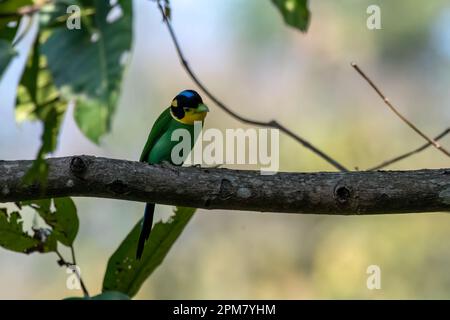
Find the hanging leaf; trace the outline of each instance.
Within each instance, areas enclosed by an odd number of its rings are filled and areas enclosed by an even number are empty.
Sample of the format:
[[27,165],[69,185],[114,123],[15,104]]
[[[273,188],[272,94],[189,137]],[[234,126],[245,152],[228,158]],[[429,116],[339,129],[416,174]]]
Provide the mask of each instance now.
[[52,210],[51,205],[51,199],[37,200],[22,202],[23,206],[29,206],[33,208],[52,229],[56,240],[67,246],[71,246],[75,239],[78,231],[79,225],[76,206],[71,198],[65,197],[67,198],[57,198],[53,199],[55,210]]
[[93,14],[82,14],[81,28],[70,29],[66,27],[55,28],[43,46],[43,51],[49,62],[49,68],[57,87],[61,89],[65,98],[76,102],[75,119],[82,132],[91,140],[98,143],[101,136],[110,130],[111,124],[111,119],[117,103],[123,76],[125,57],[131,48],[132,36],[132,3],[128,0],[119,0],[115,2],[102,0],[87,1],[77,1],[81,6],[81,13],[89,12]]
[[23,253],[28,253],[32,251],[32,249],[38,246],[40,242],[36,239],[29,235],[23,231],[23,223],[20,214],[17,212],[13,212],[8,216],[6,209],[0,208],[0,246],[8,250]]
[[23,223],[20,214],[17,212],[13,212],[8,216],[6,209],[0,208],[0,246],[12,251],[29,254],[29,253],[36,252],[44,253],[56,251],[57,245],[57,240],[51,229],[45,228],[32,228],[33,234],[32,236],[23,231]]
[[24,178],[24,183],[28,184],[37,181],[45,188],[48,170],[48,166],[44,159],[47,154],[52,152],[56,149],[57,143],[57,139],[61,122],[67,108],[67,102],[63,99],[54,85],[50,74],[47,68],[47,61],[40,53],[42,35],[38,34],[36,38],[19,85],[17,96],[16,111],[16,119],[20,122],[26,120],[40,120],[43,124],[43,131],[41,137],[41,146],[37,154],[36,159]]
[[138,222],[109,260],[103,283],[103,291],[118,291],[132,297],[136,294],[144,282],[162,262],[169,251],[195,212],[196,208],[178,207],[175,211],[175,215],[167,222],[159,222],[154,225],[149,238],[146,243],[142,257],[138,262],[135,258],[138,240],[141,230],[142,219]]
[[67,246],[71,246],[75,239],[78,232],[79,226],[79,222],[78,218],[77,211],[74,201],[68,197],[63,198],[54,198],[54,205],[56,210],[54,214],[57,216],[57,221],[54,227],[54,231],[58,241]]
[[271,0],[274,4],[280,11],[284,19],[287,24],[300,30],[306,32],[308,28],[310,19],[310,12],[308,8],[308,0]]
[[0,12],[5,16],[0,18],[0,81],[3,74],[9,64],[12,60],[17,54],[16,50],[12,47],[12,42],[17,32],[21,16],[14,14],[21,8],[28,5],[32,4],[32,0],[0,0]]

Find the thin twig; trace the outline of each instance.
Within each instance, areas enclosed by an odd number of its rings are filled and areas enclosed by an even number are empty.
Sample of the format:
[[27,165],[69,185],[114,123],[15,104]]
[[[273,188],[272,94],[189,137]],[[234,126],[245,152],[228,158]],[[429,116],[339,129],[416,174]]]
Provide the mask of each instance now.
[[[389,160],[387,160],[367,170],[370,170],[368,171],[378,170],[404,159],[409,157],[422,151],[433,145],[429,142],[414,150],[401,155],[396,157]],[[450,128],[448,128],[440,134],[433,139],[436,141],[438,141],[443,138],[448,134],[450,133]]]
[[289,136],[308,149],[326,161],[337,169],[344,172],[349,171],[345,167],[306,140],[279,123],[275,120],[267,122],[253,120],[242,116],[236,113],[209,91],[205,85],[200,80],[193,71],[189,65],[186,59],[170,21],[166,15],[165,11],[159,0],[155,0],[161,13],[164,21],[167,27],[181,63],[188,74],[197,85],[214,103],[232,117],[244,123],[257,126],[269,127],[277,129]]
[[62,265],[60,266],[65,266],[72,269],[72,270],[76,275],[80,283],[83,293],[85,297],[89,297],[90,296],[86,287],[83,280],[82,279],[81,274],[78,273],[77,266],[74,253],[73,247],[71,245],[72,257],[72,263],[66,261],[60,252],[56,249],[55,252],[57,255],[59,259],[58,264]]
[[419,129],[415,125],[399,112],[397,108],[393,106],[389,100],[381,91],[369,77],[362,71],[356,63],[352,62],[351,65],[368,83],[377,93],[383,100],[388,107],[404,122],[418,134],[423,138],[429,143],[446,155],[450,158],[450,152],[444,148],[435,140],[429,137]]
[[76,260],[75,253],[73,245],[71,246],[70,247],[72,257],[72,261],[74,265],[77,265]]

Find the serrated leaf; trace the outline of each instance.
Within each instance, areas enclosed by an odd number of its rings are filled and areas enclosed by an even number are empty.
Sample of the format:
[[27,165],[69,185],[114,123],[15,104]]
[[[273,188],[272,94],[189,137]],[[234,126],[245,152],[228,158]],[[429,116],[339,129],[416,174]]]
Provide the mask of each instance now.
[[308,0],[272,0],[275,6],[278,8],[287,24],[296,28],[304,32],[308,29],[310,18],[310,12],[308,8]]
[[75,240],[79,227],[79,222],[77,214],[76,206],[71,198],[65,197],[67,198],[57,198],[53,199],[55,210],[52,210],[51,205],[51,200],[49,199],[28,201],[20,203],[24,206],[26,205],[32,207],[52,229],[56,240],[67,246],[71,246]]
[[144,282],[162,262],[169,251],[193,215],[196,210],[195,208],[177,207],[174,216],[167,222],[159,222],[154,225],[150,236],[145,245],[142,257],[139,261],[135,259],[137,245],[141,229],[142,219],[139,221],[110,258],[108,264],[103,283],[103,291],[118,291],[132,297],[136,294]]
[[20,214],[17,212],[13,212],[8,216],[6,209],[0,208],[0,246],[8,250],[23,253],[28,253],[32,251],[32,249],[38,246],[40,242],[36,239],[29,235],[23,231],[23,223]]
[[111,120],[118,98],[124,70],[123,57],[131,49],[132,33],[132,3],[128,0],[118,0],[113,6],[110,1],[101,0],[87,1],[77,1],[81,6],[82,12],[93,12],[93,14],[81,16],[81,29],[55,28],[42,48],[49,62],[49,67],[56,84],[62,91],[66,98],[75,101],[75,118],[80,128],[87,137],[97,143],[102,135],[109,131],[111,126]]
[[6,249],[13,251],[27,254],[35,252],[45,253],[56,251],[57,245],[56,238],[51,229],[43,228],[33,229],[33,236],[31,236],[27,233],[23,231],[23,223],[19,212],[13,212],[8,216],[6,209],[0,208],[0,245]]
[[0,0],[0,12],[3,13],[13,13],[17,12],[20,8],[24,7],[33,3],[33,0]]
[[58,241],[67,246],[71,246],[75,239],[78,232],[79,227],[79,223],[76,206],[72,199],[68,197],[64,198],[57,198],[53,199],[56,210],[55,215],[58,217],[56,226],[54,228],[55,233],[57,237]]

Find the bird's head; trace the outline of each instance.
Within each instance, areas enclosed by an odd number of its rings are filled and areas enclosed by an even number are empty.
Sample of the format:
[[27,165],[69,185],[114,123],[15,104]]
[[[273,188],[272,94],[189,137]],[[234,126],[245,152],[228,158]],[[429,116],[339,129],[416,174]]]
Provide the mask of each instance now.
[[208,107],[204,104],[201,97],[196,91],[192,90],[184,90],[177,95],[172,101],[171,106],[171,114],[174,119],[182,123],[192,125],[196,121],[203,121],[209,111]]

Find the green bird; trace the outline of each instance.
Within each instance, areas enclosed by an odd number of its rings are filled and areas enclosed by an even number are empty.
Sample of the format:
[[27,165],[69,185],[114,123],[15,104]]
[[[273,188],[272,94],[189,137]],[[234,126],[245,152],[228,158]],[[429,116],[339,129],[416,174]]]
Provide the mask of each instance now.
[[[195,144],[194,129],[194,123],[199,120],[203,126],[204,120],[209,110],[198,93],[193,90],[184,90],[177,95],[172,101],[171,106],[165,109],[155,122],[151,130],[139,161],[151,164],[156,164],[164,162],[168,162],[174,165],[181,165],[182,163],[174,163],[171,156],[173,147],[181,142],[172,140],[172,133],[177,129],[185,129],[190,133],[191,141],[191,150]],[[152,226],[155,206],[155,203],[147,203],[145,209],[143,222],[137,248],[136,257],[138,260],[141,258],[146,240],[149,238]],[[183,161],[187,158],[188,154],[182,154],[181,157]]]

